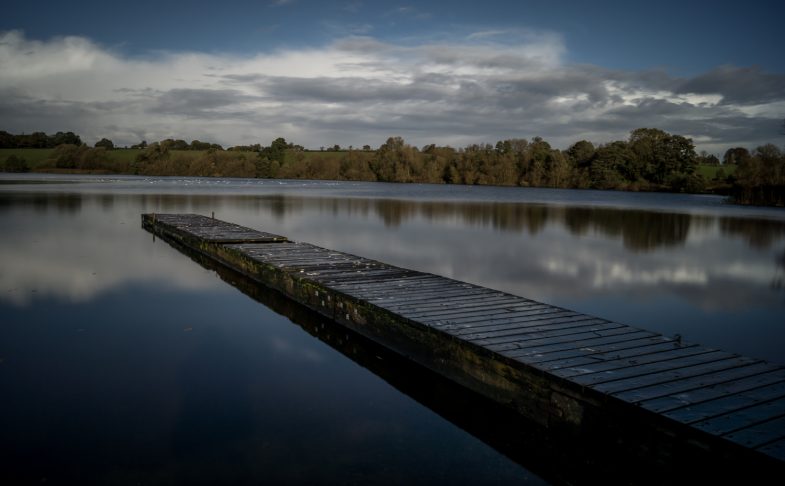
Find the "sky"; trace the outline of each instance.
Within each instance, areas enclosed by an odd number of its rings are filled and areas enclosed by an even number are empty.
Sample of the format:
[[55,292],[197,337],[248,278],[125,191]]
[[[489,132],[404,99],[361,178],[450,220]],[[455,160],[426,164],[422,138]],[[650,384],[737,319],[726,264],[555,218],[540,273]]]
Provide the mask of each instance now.
[[6,1],[0,21],[0,129],[13,133],[74,131],[90,144],[106,136],[120,146],[172,138],[207,141],[227,146],[258,143],[266,145],[279,136],[306,147],[380,145],[390,136],[401,136],[410,144],[464,145],[540,136],[559,149],[584,138],[598,144],[625,139],[634,128],[653,127],[692,138],[698,149],[721,155],[730,146],[755,147],[766,143],[785,144],[785,64],[781,33],[785,2],[752,0],[742,2],[666,0],[661,2],[542,0],[455,2],[428,0],[405,3],[362,0],[326,1],[294,0],[191,2],[19,1]]

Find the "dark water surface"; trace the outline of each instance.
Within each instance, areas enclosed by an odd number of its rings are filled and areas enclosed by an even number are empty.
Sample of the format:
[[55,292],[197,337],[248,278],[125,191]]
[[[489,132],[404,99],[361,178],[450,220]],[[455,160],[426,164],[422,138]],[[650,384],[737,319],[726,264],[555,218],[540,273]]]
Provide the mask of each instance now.
[[743,354],[785,364],[785,211],[728,206],[717,197],[502,188],[287,181],[2,175],[0,187],[0,484],[74,481],[119,484],[162,484],[199,482],[384,484],[577,482],[594,467],[583,464],[572,476],[536,432],[481,400],[270,293],[241,283],[241,277],[205,268],[140,228],[140,212],[197,212],[334,249],[463,280]]

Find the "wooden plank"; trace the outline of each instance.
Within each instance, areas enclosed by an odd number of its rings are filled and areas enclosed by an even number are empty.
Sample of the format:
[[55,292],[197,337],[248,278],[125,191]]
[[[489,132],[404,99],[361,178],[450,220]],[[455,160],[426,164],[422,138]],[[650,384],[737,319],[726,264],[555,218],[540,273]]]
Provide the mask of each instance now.
[[240,245],[232,245],[236,250],[241,251],[253,256],[263,255],[273,260],[284,258],[300,259],[312,257],[328,257],[355,260],[362,260],[362,258],[347,254],[338,253],[322,248],[311,245],[307,245],[296,243],[285,243],[269,248],[265,246],[244,244]]
[[280,267],[295,268],[308,268],[322,266],[339,266],[343,268],[366,268],[364,269],[382,268],[378,266],[373,266],[362,262],[347,260],[341,260],[333,258],[315,256],[311,256],[306,259],[276,258],[278,259],[254,257],[257,261],[260,261]]
[[538,368],[556,373],[562,369],[581,369],[576,367],[595,364],[612,363],[619,360],[634,359],[645,356],[673,350],[690,348],[698,346],[694,344],[690,344],[679,346],[677,342],[673,340],[667,340],[665,341],[659,341],[645,346],[635,347],[630,349],[616,350],[605,353],[595,353],[573,357],[554,360],[538,364]]
[[[410,290],[414,291],[417,289],[428,290],[434,287],[447,287],[438,277],[418,275],[413,275],[406,278],[404,282],[398,282],[397,285],[401,290]],[[363,286],[354,284],[340,283],[336,283],[331,285],[334,289],[344,291],[362,291],[366,292],[369,298],[373,298],[374,294],[384,295],[384,292],[388,292],[391,285],[396,283],[392,281],[384,285],[373,285]],[[438,282],[438,285],[431,284]]]
[[645,347],[653,344],[668,343],[676,345],[673,339],[652,333],[651,336],[644,337],[622,342],[588,346],[576,349],[570,349],[557,352],[552,352],[539,354],[519,353],[515,351],[505,351],[500,354],[516,359],[528,364],[540,366],[542,363],[576,357],[584,357],[595,354],[609,353],[636,348]]
[[523,344],[528,344],[534,339],[541,338],[555,338],[562,339],[566,341],[581,341],[587,337],[591,337],[607,335],[612,335],[631,332],[636,330],[628,326],[608,321],[591,325],[559,329],[545,329],[537,331],[530,328],[521,328],[520,331],[514,334],[498,336],[488,336],[482,335],[479,337],[467,340],[487,347],[507,344],[514,345],[510,348],[521,348]]
[[348,279],[350,273],[353,277],[356,272],[367,272],[371,271],[372,267],[359,266],[351,263],[345,264],[327,263],[320,265],[298,265],[287,268],[291,271],[304,273],[312,279],[324,283],[328,283],[334,280],[336,275],[346,275]]
[[785,381],[774,384],[738,393],[726,395],[710,400],[684,406],[662,414],[684,423],[692,423],[723,415],[746,408],[761,402],[785,398]]
[[473,339],[469,341],[493,350],[520,349],[525,349],[533,346],[537,346],[540,341],[548,341],[544,344],[569,343],[582,343],[588,339],[639,332],[639,330],[622,324],[607,322],[609,323],[582,327],[563,329],[546,329],[539,331],[528,331],[524,329],[518,334],[511,336],[492,337]]
[[[400,278],[410,274],[408,271],[393,268],[389,269],[363,269],[359,268],[339,277],[329,276],[324,279],[325,282],[331,283],[336,281],[341,282],[361,283],[366,282],[387,282],[389,278]],[[292,268],[297,270],[297,266]]]
[[[467,301],[463,290],[452,288],[447,286],[443,286],[443,290],[429,291],[427,295],[423,295],[423,291],[414,286],[398,286],[393,283],[389,286],[396,292],[392,293],[389,290],[373,295],[368,296],[367,300],[371,303],[382,306],[392,311],[405,309],[420,308],[422,305],[434,302],[434,298],[428,297],[432,295],[438,295],[440,303],[444,305],[452,305],[461,303]],[[491,292],[481,293],[477,292],[472,294],[473,298],[482,299],[495,295]]]
[[426,292],[420,291],[414,287],[406,287],[398,285],[393,282],[379,282],[377,283],[372,283],[374,290],[365,289],[360,286],[353,288],[347,288],[331,285],[332,288],[348,295],[352,295],[362,299],[372,304],[377,305],[388,302],[399,302],[409,298],[414,303],[425,295],[429,298],[439,298],[443,299],[460,296],[460,291],[450,290],[450,287],[444,287],[439,290],[430,290]]
[[410,319],[424,320],[439,319],[451,319],[456,318],[465,319],[473,317],[478,317],[486,319],[499,318],[499,316],[506,316],[515,315],[520,311],[537,310],[532,308],[538,305],[522,302],[516,305],[512,303],[503,306],[497,305],[492,303],[486,306],[455,309],[453,310],[446,309],[438,311],[424,312],[413,311],[403,312],[398,312]]
[[677,357],[666,360],[639,364],[617,369],[614,369],[595,373],[573,376],[571,380],[582,385],[590,386],[619,381],[625,379],[631,379],[655,373],[659,375],[663,372],[685,368],[691,368],[698,365],[707,364],[725,360],[737,358],[738,356],[733,354],[719,351],[713,351],[713,352]]
[[436,299],[457,298],[461,298],[463,294],[462,289],[456,289],[450,286],[435,287],[425,291],[412,287],[404,288],[393,286],[387,286],[386,290],[380,287],[378,292],[368,295],[368,290],[351,291],[359,295],[367,295],[366,300],[372,303],[400,303],[408,300],[413,306],[419,302]]
[[781,439],[771,443],[762,445],[757,448],[757,450],[778,460],[785,462],[785,439]]
[[455,307],[460,308],[481,305],[487,302],[502,302],[512,298],[522,302],[541,304],[534,301],[498,292],[494,293],[465,291],[463,295],[451,302],[447,302],[439,300],[428,300],[417,302],[413,304],[403,301],[396,303],[389,303],[386,308],[392,310],[399,309],[409,309],[414,307],[425,310],[432,310]]
[[[264,255],[273,258],[279,256],[287,256],[300,254],[315,253],[321,254],[326,253],[331,254],[335,253],[309,244],[286,241],[274,246],[251,243],[231,244],[226,246],[237,251],[241,251],[252,256]],[[348,257],[351,255],[345,255]]]
[[[761,403],[720,416],[692,423],[690,425],[706,432],[717,435],[727,435],[734,433],[737,438],[745,437],[749,439],[750,435],[743,433],[743,429],[751,429],[755,435],[764,439],[760,444],[781,438],[785,438],[785,422],[776,422],[775,419],[785,418],[785,399],[779,399]],[[760,424],[764,427],[756,427]]]
[[335,283],[330,286],[336,290],[349,291],[353,291],[357,290],[367,292],[369,298],[373,298],[373,294],[377,293],[383,297],[390,287],[396,287],[402,290],[409,290],[413,291],[417,289],[427,289],[431,288],[433,282],[437,282],[438,278],[433,276],[420,274],[414,274],[405,278],[391,279],[383,285],[370,285],[366,286],[362,285],[356,285],[341,283]]
[[156,224],[168,226],[176,231],[185,232],[212,243],[253,242],[266,243],[286,241],[285,237],[248,228],[199,215],[189,215],[183,218],[178,215],[156,214],[155,218]]
[[357,261],[356,259],[340,258],[333,255],[327,252],[312,248],[301,248],[291,247],[284,245],[276,245],[269,248],[258,249],[252,248],[235,248],[235,250],[243,253],[257,260],[272,264],[287,261],[295,261],[293,260],[305,261],[309,259],[323,259],[340,260]]
[[[464,339],[471,342],[477,339],[512,336],[520,334],[525,334],[537,332],[554,331],[572,331],[582,328],[590,328],[594,326],[611,323],[611,321],[587,317],[582,315],[574,315],[576,316],[561,317],[546,319],[540,319],[527,322],[503,325],[504,326],[492,326],[446,329],[451,335]],[[622,324],[612,323],[619,326]]]
[[487,348],[518,359],[525,358],[530,358],[534,359],[543,357],[553,353],[578,350],[582,352],[589,348],[601,348],[605,346],[622,344],[629,342],[637,342],[643,339],[648,339],[656,336],[656,334],[646,331],[634,330],[634,331],[608,337],[605,336],[601,337],[576,341],[561,342],[552,344],[533,347],[525,346],[521,349],[517,348],[511,348],[510,345],[489,346]]
[[276,251],[286,251],[300,249],[308,249],[322,251],[326,251],[334,253],[340,253],[308,243],[302,242],[297,242],[288,240],[283,242],[272,250],[269,249],[267,245],[248,243],[227,245],[234,248],[242,248],[247,250]]
[[320,257],[310,257],[306,259],[301,259],[286,260],[280,259],[273,263],[283,264],[290,267],[294,267],[306,269],[313,267],[332,266],[337,269],[332,272],[337,276],[342,275],[336,271],[343,268],[350,269],[395,269],[399,271],[406,271],[403,269],[399,269],[392,267],[355,260],[331,258],[326,256]]
[[339,262],[352,262],[358,264],[372,266],[391,267],[371,260],[357,258],[353,258],[348,255],[338,254],[322,250],[314,249],[307,249],[291,250],[281,246],[277,245],[271,250],[236,249],[256,259],[263,259],[270,263],[308,263],[315,260],[319,260]]
[[[249,256],[249,257],[258,262],[278,266],[284,264],[291,263],[296,259],[288,255],[285,255],[279,252],[265,252],[257,251],[251,252],[246,250],[238,249],[237,251]],[[309,256],[307,260],[299,260],[302,261],[308,261],[310,262],[322,260],[327,261],[340,261],[333,258],[329,258],[325,255],[320,255],[314,254]]]
[[[425,302],[437,300],[446,304],[458,304],[464,302],[464,294],[460,289],[456,289],[445,286],[446,287],[425,292],[410,288],[400,289],[392,289],[396,291],[369,296],[367,299],[370,303],[381,306],[394,312],[402,311],[412,309],[417,309]],[[492,298],[492,293],[479,294],[474,295]]]
[[386,306],[385,308],[407,314],[407,315],[427,317],[433,315],[446,315],[453,313],[480,311],[496,308],[508,309],[532,306],[537,304],[520,299],[515,299],[508,297],[492,297],[484,299],[479,299],[468,302],[463,299],[458,300],[452,303],[445,303],[440,301],[437,305],[410,305],[400,304],[396,306]]
[[156,219],[161,222],[168,224],[176,229],[188,231],[207,240],[212,240],[219,238],[223,235],[233,236],[239,238],[245,236],[254,237],[277,238],[281,240],[285,240],[285,238],[278,235],[274,235],[238,225],[212,219],[205,216],[195,215],[185,218],[173,217],[169,217],[165,215],[156,215]]
[[693,356],[716,352],[716,350],[695,345],[679,347],[675,349],[671,346],[665,348],[658,351],[642,355],[638,355],[630,357],[620,357],[603,361],[591,360],[587,362],[585,360],[579,364],[564,366],[557,368],[551,368],[553,374],[565,378],[569,378],[588,375],[602,372],[627,368],[645,364],[662,362],[671,360],[675,358]]
[[703,402],[776,384],[785,383],[785,374],[780,370],[776,370],[747,377],[743,377],[719,384],[697,388],[674,394],[642,401],[637,404],[654,412],[660,413]]
[[255,260],[269,264],[279,266],[293,267],[300,266],[304,267],[321,264],[340,264],[357,267],[368,268],[379,268],[379,266],[374,266],[361,261],[332,258],[326,255],[311,255],[305,258],[297,258],[278,256],[277,258],[266,255],[258,255],[251,255]]
[[[467,292],[467,288],[435,276],[418,274],[418,276],[413,276],[402,284],[400,287],[408,291],[415,292],[421,292],[423,296],[414,296],[421,300],[427,300],[426,294],[446,290]],[[376,288],[374,287],[366,287],[362,289],[368,292],[369,298],[373,298],[375,294],[380,294],[389,290],[385,287]]]
[[355,284],[372,283],[385,283],[389,285],[391,279],[403,278],[411,274],[407,272],[395,269],[380,270],[370,269],[358,269],[344,276],[338,277],[332,276],[318,277],[319,281],[331,287],[334,282],[346,282]]
[[552,317],[559,316],[575,316],[580,314],[575,312],[553,307],[545,306],[547,307],[534,309],[526,311],[519,311],[513,314],[500,317],[484,318],[480,316],[471,316],[464,318],[455,317],[447,319],[422,319],[422,322],[426,322],[436,324],[440,326],[453,326],[463,324],[469,324],[478,327],[496,325],[504,323],[514,323],[531,321],[541,316],[548,316]]
[[554,308],[542,309],[542,312],[534,312],[527,314],[520,314],[513,318],[507,318],[497,317],[493,319],[488,319],[484,321],[470,320],[465,321],[459,320],[447,320],[439,324],[439,328],[447,332],[454,332],[458,330],[471,330],[476,333],[480,333],[488,329],[498,329],[500,325],[511,326],[535,326],[551,324],[556,324],[572,319],[582,317],[581,314],[569,311],[561,311]]
[[497,332],[502,333],[507,331],[511,332],[518,329],[523,329],[527,328],[535,330],[539,328],[544,330],[577,327],[593,323],[610,322],[600,319],[594,318],[580,314],[570,315],[565,316],[560,313],[541,315],[532,318],[522,318],[516,321],[497,324],[482,325],[478,324],[464,324],[448,325],[440,328],[454,336],[469,338],[487,333],[491,334]]
[[636,403],[710,386],[733,381],[740,378],[749,377],[766,373],[779,369],[778,367],[765,363],[760,362],[740,367],[718,371],[672,382],[654,384],[646,387],[613,393],[616,397],[632,403]]
[[678,369],[640,377],[635,377],[592,385],[594,389],[608,394],[612,394],[659,384],[663,384],[714,372],[728,370],[753,364],[759,363],[761,361],[753,358],[737,357],[731,357],[718,361],[714,361],[709,363],[690,366]]

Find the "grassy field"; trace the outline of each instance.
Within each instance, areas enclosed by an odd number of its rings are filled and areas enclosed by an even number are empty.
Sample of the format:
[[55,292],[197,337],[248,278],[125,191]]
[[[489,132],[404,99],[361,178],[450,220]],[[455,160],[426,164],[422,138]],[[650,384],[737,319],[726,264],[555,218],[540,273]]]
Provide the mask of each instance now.
[[709,181],[715,178],[716,174],[719,170],[723,170],[726,177],[733,174],[736,170],[737,166],[735,165],[700,165],[698,168],[698,172],[705,180]]
[[27,162],[28,166],[32,169],[43,166],[45,161],[46,161],[55,149],[16,149],[0,148],[0,163],[4,162],[8,157],[13,156],[23,159]]
[[[349,152],[348,150],[332,151],[314,151],[308,150],[299,152],[288,150],[285,156],[285,163],[291,163],[300,160],[319,160],[323,161],[334,160],[342,160]],[[359,154],[374,154],[373,150],[369,152],[358,150],[353,151]]]
[[136,158],[138,154],[142,152],[142,149],[116,149],[108,152],[110,157],[113,161],[120,162],[125,162],[129,163],[133,162]]
[[[9,157],[13,155],[26,161],[31,170],[53,165],[45,163],[51,156],[55,149],[37,149],[33,148],[15,149],[0,148],[0,162],[4,162]],[[139,149],[118,149],[107,152],[111,161],[116,162],[133,162],[137,155],[142,151]]]

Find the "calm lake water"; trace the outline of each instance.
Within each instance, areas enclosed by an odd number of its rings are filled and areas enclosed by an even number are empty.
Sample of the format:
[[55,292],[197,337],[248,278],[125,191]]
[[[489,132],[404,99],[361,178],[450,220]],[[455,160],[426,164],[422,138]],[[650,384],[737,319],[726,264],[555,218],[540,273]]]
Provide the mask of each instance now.
[[104,484],[164,484],[220,481],[246,483],[433,484],[544,484],[575,480],[534,431],[480,399],[267,291],[252,288],[237,275],[206,268],[140,229],[141,212],[196,212],[311,243],[473,283],[774,362],[785,364],[785,210],[733,207],[718,197],[535,189],[293,181],[23,175],[4,174],[0,184],[0,483],[91,481]]

